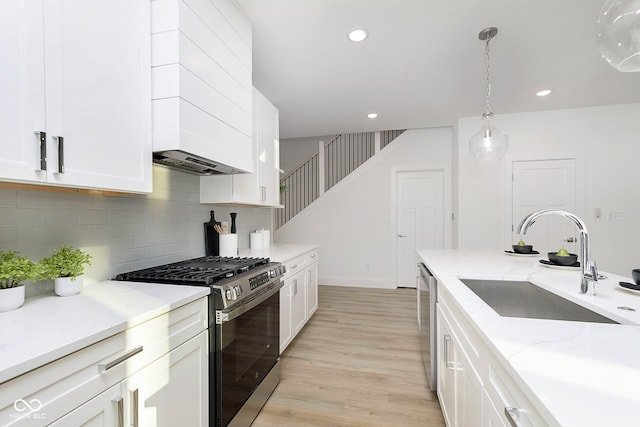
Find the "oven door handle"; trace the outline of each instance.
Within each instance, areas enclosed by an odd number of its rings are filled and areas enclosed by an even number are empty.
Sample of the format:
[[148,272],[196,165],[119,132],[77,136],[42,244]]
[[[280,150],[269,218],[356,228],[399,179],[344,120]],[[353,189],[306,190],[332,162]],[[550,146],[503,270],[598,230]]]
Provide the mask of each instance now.
[[276,285],[271,288],[266,292],[260,295],[256,298],[245,304],[235,306],[229,310],[216,310],[216,324],[222,324],[232,320],[241,315],[260,304],[274,295],[283,287],[283,282],[279,281]]

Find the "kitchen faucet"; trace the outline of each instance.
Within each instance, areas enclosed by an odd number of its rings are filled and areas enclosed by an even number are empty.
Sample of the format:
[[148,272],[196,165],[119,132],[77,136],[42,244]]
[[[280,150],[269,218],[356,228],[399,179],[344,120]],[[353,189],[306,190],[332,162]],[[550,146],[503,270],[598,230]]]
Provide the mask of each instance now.
[[567,211],[551,209],[546,209],[533,212],[526,216],[519,225],[517,230],[517,234],[525,234],[530,226],[541,216],[550,214],[563,216],[572,220],[580,232],[582,265],[581,274],[581,282],[580,293],[590,295],[595,295],[595,284],[598,279],[598,274],[596,262],[591,259],[590,240],[586,225],[582,220],[575,215]]

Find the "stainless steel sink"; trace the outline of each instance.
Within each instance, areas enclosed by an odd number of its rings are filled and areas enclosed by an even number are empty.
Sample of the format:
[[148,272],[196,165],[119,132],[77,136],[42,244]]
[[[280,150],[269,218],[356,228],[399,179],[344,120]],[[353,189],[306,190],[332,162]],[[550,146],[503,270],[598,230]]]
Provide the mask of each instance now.
[[619,323],[601,315],[526,281],[487,280],[469,279],[460,279],[464,284],[501,316],[510,317],[562,320],[603,323],[613,323]]

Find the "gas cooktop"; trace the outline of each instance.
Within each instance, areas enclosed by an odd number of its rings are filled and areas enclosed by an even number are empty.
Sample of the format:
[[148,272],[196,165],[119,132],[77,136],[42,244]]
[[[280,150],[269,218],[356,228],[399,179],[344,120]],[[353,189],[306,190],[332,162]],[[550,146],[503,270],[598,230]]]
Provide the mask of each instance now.
[[219,281],[242,274],[258,267],[269,264],[269,258],[251,258],[207,256],[144,269],[120,274],[116,276],[115,280],[174,284],[184,284],[205,286],[214,284]]

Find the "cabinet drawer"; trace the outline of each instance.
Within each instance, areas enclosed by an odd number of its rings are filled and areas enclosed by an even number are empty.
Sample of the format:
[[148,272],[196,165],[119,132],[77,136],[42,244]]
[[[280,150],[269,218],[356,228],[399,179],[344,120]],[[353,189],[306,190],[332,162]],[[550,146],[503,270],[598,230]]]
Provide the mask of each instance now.
[[207,302],[205,297],[152,319],[128,330],[119,333],[17,377],[2,384],[0,388],[0,425],[23,426],[38,426],[47,425],[125,378],[207,328]]
[[318,250],[316,249],[305,254],[305,261],[307,264],[311,264],[315,262],[318,262]]
[[482,378],[485,378],[489,368],[487,358],[481,356],[485,350],[485,344],[471,323],[452,301],[453,299],[444,287],[438,288],[438,304],[441,308],[445,316],[450,320],[454,334],[456,335],[460,345],[463,348],[469,359]]
[[533,404],[525,395],[504,368],[494,360],[490,361],[489,377],[485,387],[487,394],[506,425],[510,425],[509,418],[505,411],[508,408],[512,408],[513,417],[517,422],[519,426],[528,427],[558,425],[555,423],[551,423],[547,420],[535,409]]
[[286,273],[284,277],[285,280],[290,277],[294,276],[299,272],[303,270],[303,269],[306,264],[306,259],[305,255],[302,255],[287,261],[283,263],[286,269]]

